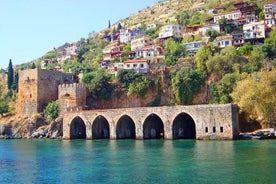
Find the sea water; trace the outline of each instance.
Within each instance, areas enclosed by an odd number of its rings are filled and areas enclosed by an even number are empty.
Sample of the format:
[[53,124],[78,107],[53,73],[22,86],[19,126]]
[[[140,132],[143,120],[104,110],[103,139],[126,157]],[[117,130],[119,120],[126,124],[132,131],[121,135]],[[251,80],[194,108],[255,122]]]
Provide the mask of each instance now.
[[256,141],[209,141],[187,140],[80,140],[0,140],[0,183],[43,183],[72,183],[76,184],[83,183],[185,183],[191,184],[196,183],[251,183],[276,183],[276,140]]

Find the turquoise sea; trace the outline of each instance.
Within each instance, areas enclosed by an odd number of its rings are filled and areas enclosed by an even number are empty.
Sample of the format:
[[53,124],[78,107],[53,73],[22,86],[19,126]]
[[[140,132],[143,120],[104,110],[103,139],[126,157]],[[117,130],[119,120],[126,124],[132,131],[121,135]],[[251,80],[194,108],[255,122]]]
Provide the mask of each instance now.
[[83,183],[185,183],[191,184],[196,183],[244,183],[276,183],[276,140],[254,141],[209,141],[185,140],[96,140],[0,140],[0,183],[37,183],[41,184],[48,183],[72,183],[76,184]]

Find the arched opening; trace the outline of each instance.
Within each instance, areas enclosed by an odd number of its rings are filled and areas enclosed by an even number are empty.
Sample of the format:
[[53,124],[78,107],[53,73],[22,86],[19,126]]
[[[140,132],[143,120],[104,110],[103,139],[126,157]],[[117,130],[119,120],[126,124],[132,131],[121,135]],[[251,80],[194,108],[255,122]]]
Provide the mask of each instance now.
[[146,139],[157,139],[164,138],[164,126],[162,120],[157,115],[153,114],[152,114],[148,116],[144,122],[143,127],[143,138]]
[[195,123],[191,116],[185,113],[181,113],[174,119],[172,127],[173,133],[173,139],[195,139],[196,137]]
[[70,127],[70,138],[73,139],[85,139],[86,137],[86,127],[84,121],[79,117],[75,117],[72,121]]
[[116,135],[117,139],[134,139],[136,138],[135,129],[135,125],[134,121],[129,117],[130,116],[124,115],[118,121],[116,128]]
[[94,121],[92,127],[92,139],[109,139],[110,134],[110,130],[108,121],[102,116],[98,116]]

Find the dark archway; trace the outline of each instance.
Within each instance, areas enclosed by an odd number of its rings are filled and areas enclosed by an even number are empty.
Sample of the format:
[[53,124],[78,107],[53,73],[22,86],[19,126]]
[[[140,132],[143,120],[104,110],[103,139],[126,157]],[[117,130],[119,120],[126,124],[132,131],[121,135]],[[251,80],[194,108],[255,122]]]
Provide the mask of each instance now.
[[143,138],[146,139],[157,139],[164,138],[164,126],[162,121],[160,117],[155,114],[152,114],[148,116],[144,122],[143,127]]
[[135,129],[135,125],[134,121],[129,117],[130,116],[124,115],[118,121],[116,128],[116,135],[117,139],[134,139],[136,138]]
[[102,116],[98,116],[94,121],[92,127],[92,139],[109,139],[110,135],[110,130],[108,121]]
[[79,117],[75,117],[72,121],[70,127],[70,138],[73,139],[86,139],[86,127],[84,121]]
[[185,113],[181,113],[174,119],[172,127],[173,133],[173,139],[194,139],[196,138],[196,134],[195,123],[191,116]]

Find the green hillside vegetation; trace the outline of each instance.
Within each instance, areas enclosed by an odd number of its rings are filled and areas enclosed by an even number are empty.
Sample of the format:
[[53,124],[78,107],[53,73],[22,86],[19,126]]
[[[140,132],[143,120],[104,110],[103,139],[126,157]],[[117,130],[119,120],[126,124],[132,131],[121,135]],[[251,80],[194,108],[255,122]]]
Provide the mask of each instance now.
[[[232,103],[237,103],[244,118],[248,122],[252,122],[257,120],[266,123],[273,123],[276,119],[276,89],[275,85],[276,81],[276,58],[276,30],[273,29],[262,45],[254,45],[249,42],[240,47],[228,46],[221,50],[217,50],[212,42],[200,47],[199,51],[192,57],[185,55],[185,48],[183,45],[187,40],[192,41],[198,41],[203,37],[208,36],[213,40],[220,35],[225,35],[235,29],[240,30],[240,27],[235,27],[224,20],[220,20],[220,24],[224,28],[221,33],[213,31],[207,31],[205,35],[200,35],[189,36],[181,41],[177,41],[170,39],[161,44],[165,51],[165,64],[169,72],[162,74],[162,72],[156,70],[155,73],[144,75],[138,74],[133,71],[128,71],[122,70],[115,76],[100,67],[103,54],[102,49],[110,43],[103,39],[103,35],[113,34],[120,29],[127,28],[135,26],[143,28],[146,34],[154,39],[158,37],[161,26],[146,30],[146,25],[154,23],[175,24],[185,26],[197,25],[198,24],[205,25],[212,16],[207,10],[215,8],[218,4],[226,8],[219,13],[227,12],[233,9],[233,1],[209,0],[201,8],[206,11],[197,11],[197,6],[201,5],[202,1],[188,0],[172,0],[168,1],[161,1],[112,25],[108,28],[97,33],[89,34],[89,38],[83,38],[78,41],[80,47],[77,53],[77,58],[72,60],[68,59],[61,63],[48,64],[47,69],[53,69],[57,66],[63,68],[65,72],[71,72],[77,75],[83,74],[82,83],[87,85],[91,93],[92,98],[96,100],[102,99],[107,100],[113,97],[120,95],[125,92],[129,95],[138,95],[142,99],[149,89],[155,89],[159,95],[151,105],[173,105],[182,104],[186,105],[197,104],[196,97],[202,93],[207,93],[206,97],[201,103],[217,104]],[[264,19],[263,10],[263,3],[267,1],[258,2],[255,13],[261,21]],[[47,52],[42,58],[47,59],[57,58],[60,54],[59,49]],[[130,50],[130,45],[127,43],[123,49],[122,61],[126,60],[127,54]],[[18,68],[23,69],[34,67],[34,62],[37,68],[40,64],[36,61],[29,64],[22,65]],[[165,101],[161,104],[160,97],[169,91],[172,92]],[[256,3],[257,1],[247,0],[242,2]],[[116,58],[113,62],[120,62]],[[165,76],[166,78],[161,80]]]

